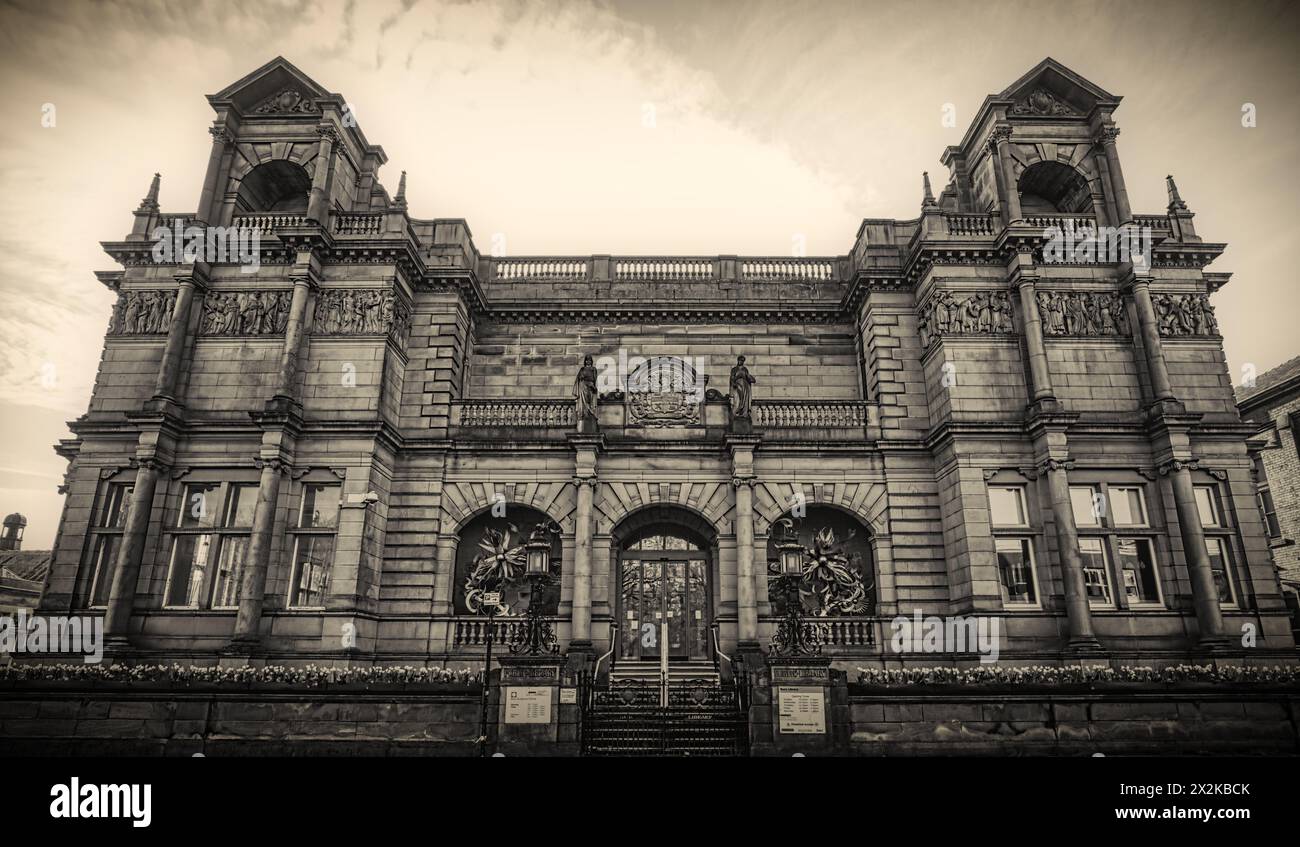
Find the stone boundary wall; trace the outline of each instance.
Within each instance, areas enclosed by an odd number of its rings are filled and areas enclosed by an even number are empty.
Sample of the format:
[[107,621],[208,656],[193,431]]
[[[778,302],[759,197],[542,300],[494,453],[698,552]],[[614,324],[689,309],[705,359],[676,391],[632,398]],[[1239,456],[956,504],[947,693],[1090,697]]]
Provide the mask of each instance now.
[[848,725],[836,733],[835,753],[851,755],[1104,755],[1300,754],[1300,691],[1296,687],[1187,685],[1174,687],[1110,685],[979,691],[943,685],[904,691],[852,684],[840,698],[832,687],[831,701],[832,723],[836,723],[836,700]]
[[[120,684],[96,685],[36,683],[7,683],[0,687],[0,756],[189,756],[199,753],[212,756],[400,756],[471,756],[477,754],[481,698],[479,686],[428,685],[424,686],[380,685],[315,689],[280,687],[201,686]],[[495,734],[496,696],[489,707],[489,732]]]

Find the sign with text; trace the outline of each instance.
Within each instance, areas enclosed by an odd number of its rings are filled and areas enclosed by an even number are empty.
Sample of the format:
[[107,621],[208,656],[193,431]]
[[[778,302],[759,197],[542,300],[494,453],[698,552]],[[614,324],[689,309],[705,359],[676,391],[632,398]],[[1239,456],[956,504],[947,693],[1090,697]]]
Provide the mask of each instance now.
[[559,702],[562,704],[577,704],[577,688],[566,687],[568,688],[561,688],[559,694]]
[[825,692],[821,687],[805,686],[779,686],[778,691],[778,704],[779,732],[787,734],[825,734]]
[[534,687],[512,686],[503,688],[505,707],[505,724],[547,724],[551,722],[551,709],[552,687]]

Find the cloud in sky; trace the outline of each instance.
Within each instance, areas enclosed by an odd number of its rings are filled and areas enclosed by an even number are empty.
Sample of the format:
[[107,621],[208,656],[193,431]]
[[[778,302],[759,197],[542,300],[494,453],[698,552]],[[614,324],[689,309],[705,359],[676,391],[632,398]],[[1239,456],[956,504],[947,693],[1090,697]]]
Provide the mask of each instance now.
[[[1118,113],[1121,155],[1135,208],[1146,213],[1164,209],[1163,176],[1174,172],[1206,238],[1232,245],[1221,266],[1237,276],[1215,300],[1232,368],[1252,361],[1262,370],[1295,354],[1291,316],[1300,304],[1280,261],[1300,238],[1294,205],[1300,125],[1295,11],[1287,3],[1129,3],[849,2],[517,2],[439,3],[426,0],[58,3],[30,0],[0,7],[0,181],[9,200],[0,213],[0,409],[35,406],[69,419],[85,411],[113,298],[91,272],[114,267],[97,242],[122,238],[153,172],[161,172],[164,210],[194,209],[208,155],[210,112],[204,98],[280,53],[350,102],[368,137],[390,155],[383,179],[391,190],[405,169],[413,215],[465,217],[483,248],[499,233],[510,253],[788,254],[797,235],[811,254],[844,254],[862,217],[913,217],[920,205],[920,171],[929,169],[937,189],[947,180],[937,158],[961,133],[986,94],[999,90],[1049,54],[1126,99]],[[61,431],[18,427],[6,412],[0,467],[24,467],[13,458],[42,454],[53,494],[61,464],[48,450]],[[1240,127],[1241,103],[1257,104],[1259,127]],[[958,128],[939,124],[944,103],[957,107]],[[45,103],[56,106],[57,126],[40,126]],[[55,528],[31,526],[33,544]]]

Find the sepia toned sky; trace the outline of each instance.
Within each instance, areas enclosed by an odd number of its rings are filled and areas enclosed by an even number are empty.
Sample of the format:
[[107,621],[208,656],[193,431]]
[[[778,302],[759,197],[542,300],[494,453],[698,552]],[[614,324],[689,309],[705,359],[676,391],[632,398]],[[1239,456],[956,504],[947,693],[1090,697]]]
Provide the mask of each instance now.
[[[381,177],[391,192],[405,169],[412,216],[465,217],[484,251],[496,235],[510,254],[787,254],[801,238],[809,255],[845,254],[863,217],[916,217],[923,169],[931,172],[937,191],[948,179],[939,154],[958,141],[985,95],[1003,89],[1048,54],[1119,96],[1120,153],[1133,207],[1142,214],[1164,211],[1164,174],[1173,173],[1205,239],[1230,244],[1213,269],[1234,271],[1233,281],[1214,300],[1233,374],[1252,364],[1260,373],[1299,353],[1300,296],[1291,251],[1300,247],[1297,159],[1300,148],[1300,13],[1288,2],[828,2],[436,2],[429,0],[243,0],[103,3],[33,0],[0,3],[0,324],[0,514],[21,510],[29,519],[26,548],[48,548],[60,519],[62,462],[50,448],[87,404],[113,299],[91,272],[115,267],[97,243],[123,238],[154,171],[161,172],[163,211],[194,211],[209,150],[210,95],[281,53],[327,89],[344,94],[368,137],[390,155]],[[1257,126],[1240,124],[1244,103],[1255,104]],[[958,111],[955,129],[940,122],[948,103]],[[54,127],[41,125],[46,103],[54,105]]]

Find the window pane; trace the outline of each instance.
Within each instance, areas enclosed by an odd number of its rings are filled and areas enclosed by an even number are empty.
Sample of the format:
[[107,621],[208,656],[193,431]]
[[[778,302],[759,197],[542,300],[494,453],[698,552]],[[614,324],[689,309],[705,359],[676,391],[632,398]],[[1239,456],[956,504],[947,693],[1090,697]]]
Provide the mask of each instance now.
[[1028,541],[1024,539],[997,540],[996,549],[1004,601],[1008,603],[1035,603],[1036,599]]
[[1102,539],[1080,539],[1080,549],[1086,590],[1090,603],[1101,605],[1112,605],[1113,601],[1107,572],[1104,545]]
[[304,484],[303,503],[299,525],[303,528],[336,528],[339,502],[339,486],[332,485]]
[[639,546],[640,550],[663,550],[663,537],[657,535],[644,537]]
[[322,606],[328,590],[335,538],[331,535],[309,535],[299,537],[296,547],[291,587],[290,607],[313,607]]
[[665,536],[665,550],[677,550],[684,551],[692,548],[685,539],[677,536]]
[[989,487],[989,494],[992,524],[1000,526],[1024,526],[1026,523],[1022,492],[1020,488],[1001,488]]
[[216,526],[219,504],[216,499],[219,483],[193,483],[185,485],[185,492],[181,505],[178,526],[182,528],[211,528]]
[[212,552],[213,536],[206,534],[178,535],[175,540],[171,574],[166,601],[167,606],[195,607],[200,604],[200,597]]
[[254,484],[231,484],[229,488],[225,513],[225,519],[223,525],[227,527],[252,528],[257,499],[258,486]]
[[1275,506],[1269,489],[1263,489],[1258,492],[1260,507],[1265,519],[1267,535],[1271,538],[1277,538],[1281,536],[1280,526],[1277,519]]
[[1141,489],[1137,488],[1115,487],[1109,487],[1109,503],[1113,525],[1118,526],[1146,526],[1147,522]]
[[1152,604],[1160,602],[1154,556],[1150,540],[1145,539],[1119,538],[1117,542],[1120,569],[1124,583],[1125,596],[1130,604]]
[[133,490],[133,485],[127,484],[110,484],[105,491],[96,526],[108,528],[124,526],[128,504]]
[[107,604],[110,595],[112,578],[116,555],[120,540],[120,535],[102,535],[97,538],[94,556],[94,568],[90,599],[90,606],[103,606]]
[[1195,497],[1200,518],[1203,526],[1210,527],[1220,526],[1219,517],[1219,511],[1217,507],[1217,493],[1211,486],[1195,486]]
[[1074,519],[1077,526],[1100,526],[1100,510],[1101,504],[1097,498],[1097,491],[1091,487],[1070,487],[1070,495]]
[[1207,548],[1209,555],[1211,567],[1221,603],[1230,604],[1235,604],[1235,593],[1228,569],[1229,560],[1225,544],[1222,539],[1211,538],[1207,540]]
[[211,607],[216,608],[235,608],[239,604],[243,562],[247,551],[249,536],[235,535],[223,536],[220,546],[220,554],[217,566]]

